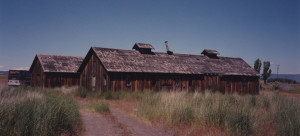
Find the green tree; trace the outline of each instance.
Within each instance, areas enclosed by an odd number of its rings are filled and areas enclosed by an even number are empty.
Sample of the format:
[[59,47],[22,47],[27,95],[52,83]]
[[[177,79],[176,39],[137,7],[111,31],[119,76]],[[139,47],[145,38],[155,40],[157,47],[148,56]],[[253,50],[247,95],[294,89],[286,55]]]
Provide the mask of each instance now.
[[260,75],[261,65],[261,61],[258,57],[258,59],[256,59],[254,63],[254,67],[255,71],[257,71]]
[[268,78],[269,78],[272,72],[272,70],[270,68],[270,63],[271,62],[267,61],[263,63],[264,65],[262,76],[262,77],[263,78],[265,85]]

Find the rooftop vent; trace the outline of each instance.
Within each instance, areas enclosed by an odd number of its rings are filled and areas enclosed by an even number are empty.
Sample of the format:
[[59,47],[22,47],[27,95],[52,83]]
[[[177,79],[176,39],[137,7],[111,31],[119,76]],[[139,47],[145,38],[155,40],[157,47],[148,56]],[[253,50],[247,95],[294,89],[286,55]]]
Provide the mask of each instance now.
[[170,51],[168,45],[168,41],[165,41],[166,51],[167,49],[167,54],[172,55],[173,55],[173,51]]
[[132,49],[138,50],[141,54],[153,54],[153,52],[151,50],[155,48],[150,44],[142,43],[135,43]]
[[208,57],[211,58],[218,59],[218,56],[216,56],[220,54],[218,51],[214,50],[204,49],[206,50],[203,50],[201,54],[203,54],[203,55]]

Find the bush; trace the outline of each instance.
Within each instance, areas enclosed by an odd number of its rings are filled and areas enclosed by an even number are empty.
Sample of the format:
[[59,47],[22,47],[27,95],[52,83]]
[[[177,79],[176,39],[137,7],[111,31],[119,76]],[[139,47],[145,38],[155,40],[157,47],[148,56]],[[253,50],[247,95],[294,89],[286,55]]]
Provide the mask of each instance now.
[[280,84],[277,82],[276,82],[272,85],[272,89],[275,90],[279,90],[280,88]]
[[110,111],[109,104],[105,102],[93,102],[95,103],[91,103],[87,105],[88,108],[96,112],[103,113],[104,112],[109,113]]
[[271,83],[272,82],[277,82],[286,83],[293,84],[297,84],[297,81],[296,80],[281,78],[270,78],[270,80],[269,78],[267,82]]
[[251,131],[251,126],[252,126],[250,122],[250,117],[249,112],[242,110],[244,109],[237,108],[233,108],[235,109],[230,110],[228,118],[226,121],[226,126],[230,131],[232,134],[245,135],[249,135]]
[[66,98],[58,97],[45,93],[43,93],[47,90],[23,90],[18,88],[2,89],[1,91],[0,102],[0,134],[3,135],[59,135],[63,133],[75,134],[76,129],[80,122],[80,117],[78,109],[76,102],[73,98],[69,97]]
[[103,97],[106,99],[111,100],[112,99],[117,100],[115,99],[120,99],[119,93],[116,93],[111,91],[107,91],[103,93]]
[[83,98],[86,98],[88,93],[88,90],[84,88],[80,87],[76,89],[75,92],[75,96]]
[[173,110],[173,112],[171,114],[172,122],[173,124],[180,123],[187,123],[193,120],[194,118],[194,112],[192,108],[193,107],[187,106],[183,106],[185,107],[181,107]]

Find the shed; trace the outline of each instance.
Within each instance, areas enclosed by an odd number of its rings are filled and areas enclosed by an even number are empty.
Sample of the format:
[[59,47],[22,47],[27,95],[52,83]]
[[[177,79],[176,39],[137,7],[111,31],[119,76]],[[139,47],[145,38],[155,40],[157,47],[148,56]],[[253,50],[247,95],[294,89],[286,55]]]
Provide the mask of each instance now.
[[[153,46],[140,46],[136,43],[133,48],[134,50],[115,49],[98,47],[91,47],[78,70],[80,74],[80,85],[89,89],[105,91],[109,90],[116,91],[122,90],[129,91],[135,91],[148,89],[157,91],[164,90],[174,91],[181,90],[198,91],[211,90],[220,91],[224,93],[229,92],[235,92],[257,94],[259,90],[258,85],[259,74],[252,68],[241,58],[221,57],[217,51],[211,50],[203,50],[202,55],[184,54],[177,54],[179,53],[170,54],[162,52],[152,52]],[[151,53],[145,53],[144,49],[150,50]]]
[[80,78],[80,74],[77,71],[83,60],[83,57],[66,56],[58,55],[51,55],[37,54],[34,59],[29,71],[31,72],[31,86],[46,87],[48,88],[66,86],[74,86],[79,85]]

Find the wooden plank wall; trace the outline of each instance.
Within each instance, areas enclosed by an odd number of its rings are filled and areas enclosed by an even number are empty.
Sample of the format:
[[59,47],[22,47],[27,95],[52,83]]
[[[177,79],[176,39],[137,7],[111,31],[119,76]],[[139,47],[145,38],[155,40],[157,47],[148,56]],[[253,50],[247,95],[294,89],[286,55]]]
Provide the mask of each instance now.
[[49,88],[65,86],[75,86],[79,85],[80,78],[80,74],[76,73],[44,73],[41,65],[39,61],[37,59],[34,63],[33,69],[31,73],[31,86],[40,87],[45,88],[43,87]]
[[[101,91],[105,91],[109,90],[116,91],[137,91],[141,90],[168,91],[201,91],[208,90],[219,91],[223,93],[244,93],[257,94],[259,90],[258,89],[258,77],[236,76],[220,76],[216,74],[195,75],[179,74],[170,74],[148,73],[135,73],[113,72],[107,72],[93,51],[87,55],[88,61],[80,75],[80,86],[86,87],[87,89]],[[93,76],[95,76],[96,80],[95,88],[91,86]],[[130,84],[126,85],[126,80],[130,80]],[[106,79],[106,87],[104,84],[104,76]]]
[[[86,87],[87,89],[94,90],[106,91],[109,89],[108,87],[110,83],[109,80],[109,76],[108,76],[106,71],[101,63],[97,57],[93,52],[90,52],[92,53],[87,55],[88,59],[88,61],[84,68],[84,69],[80,75],[80,86]],[[92,85],[92,78],[95,77],[96,82],[94,88]],[[104,80],[106,77],[106,86]]]
[[80,76],[80,74],[78,73],[45,73],[46,76],[45,81],[45,87],[51,88],[55,87],[68,86],[79,86]]
[[[223,76],[221,77],[217,75],[195,75],[173,74],[165,74],[129,73],[109,73],[110,78],[111,82],[109,90],[116,91],[122,90],[127,91],[149,90],[160,91],[202,91],[206,90],[219,91],[223,93],[235,93],[233,92],[242,93],[258,94],[258,77],[234,76]],[[129,86],[126,85],[126,80],[129,76],[131,81]],[[155,86],[152,82],[156,81]],[[178,83],[175,82],[178,81]]]
[[35,60],[33,69],[31,73],[31,86],[42,87],[44,87],[44,82],[45,76],[43,72],[42,67],[39,61],[37,60]]

